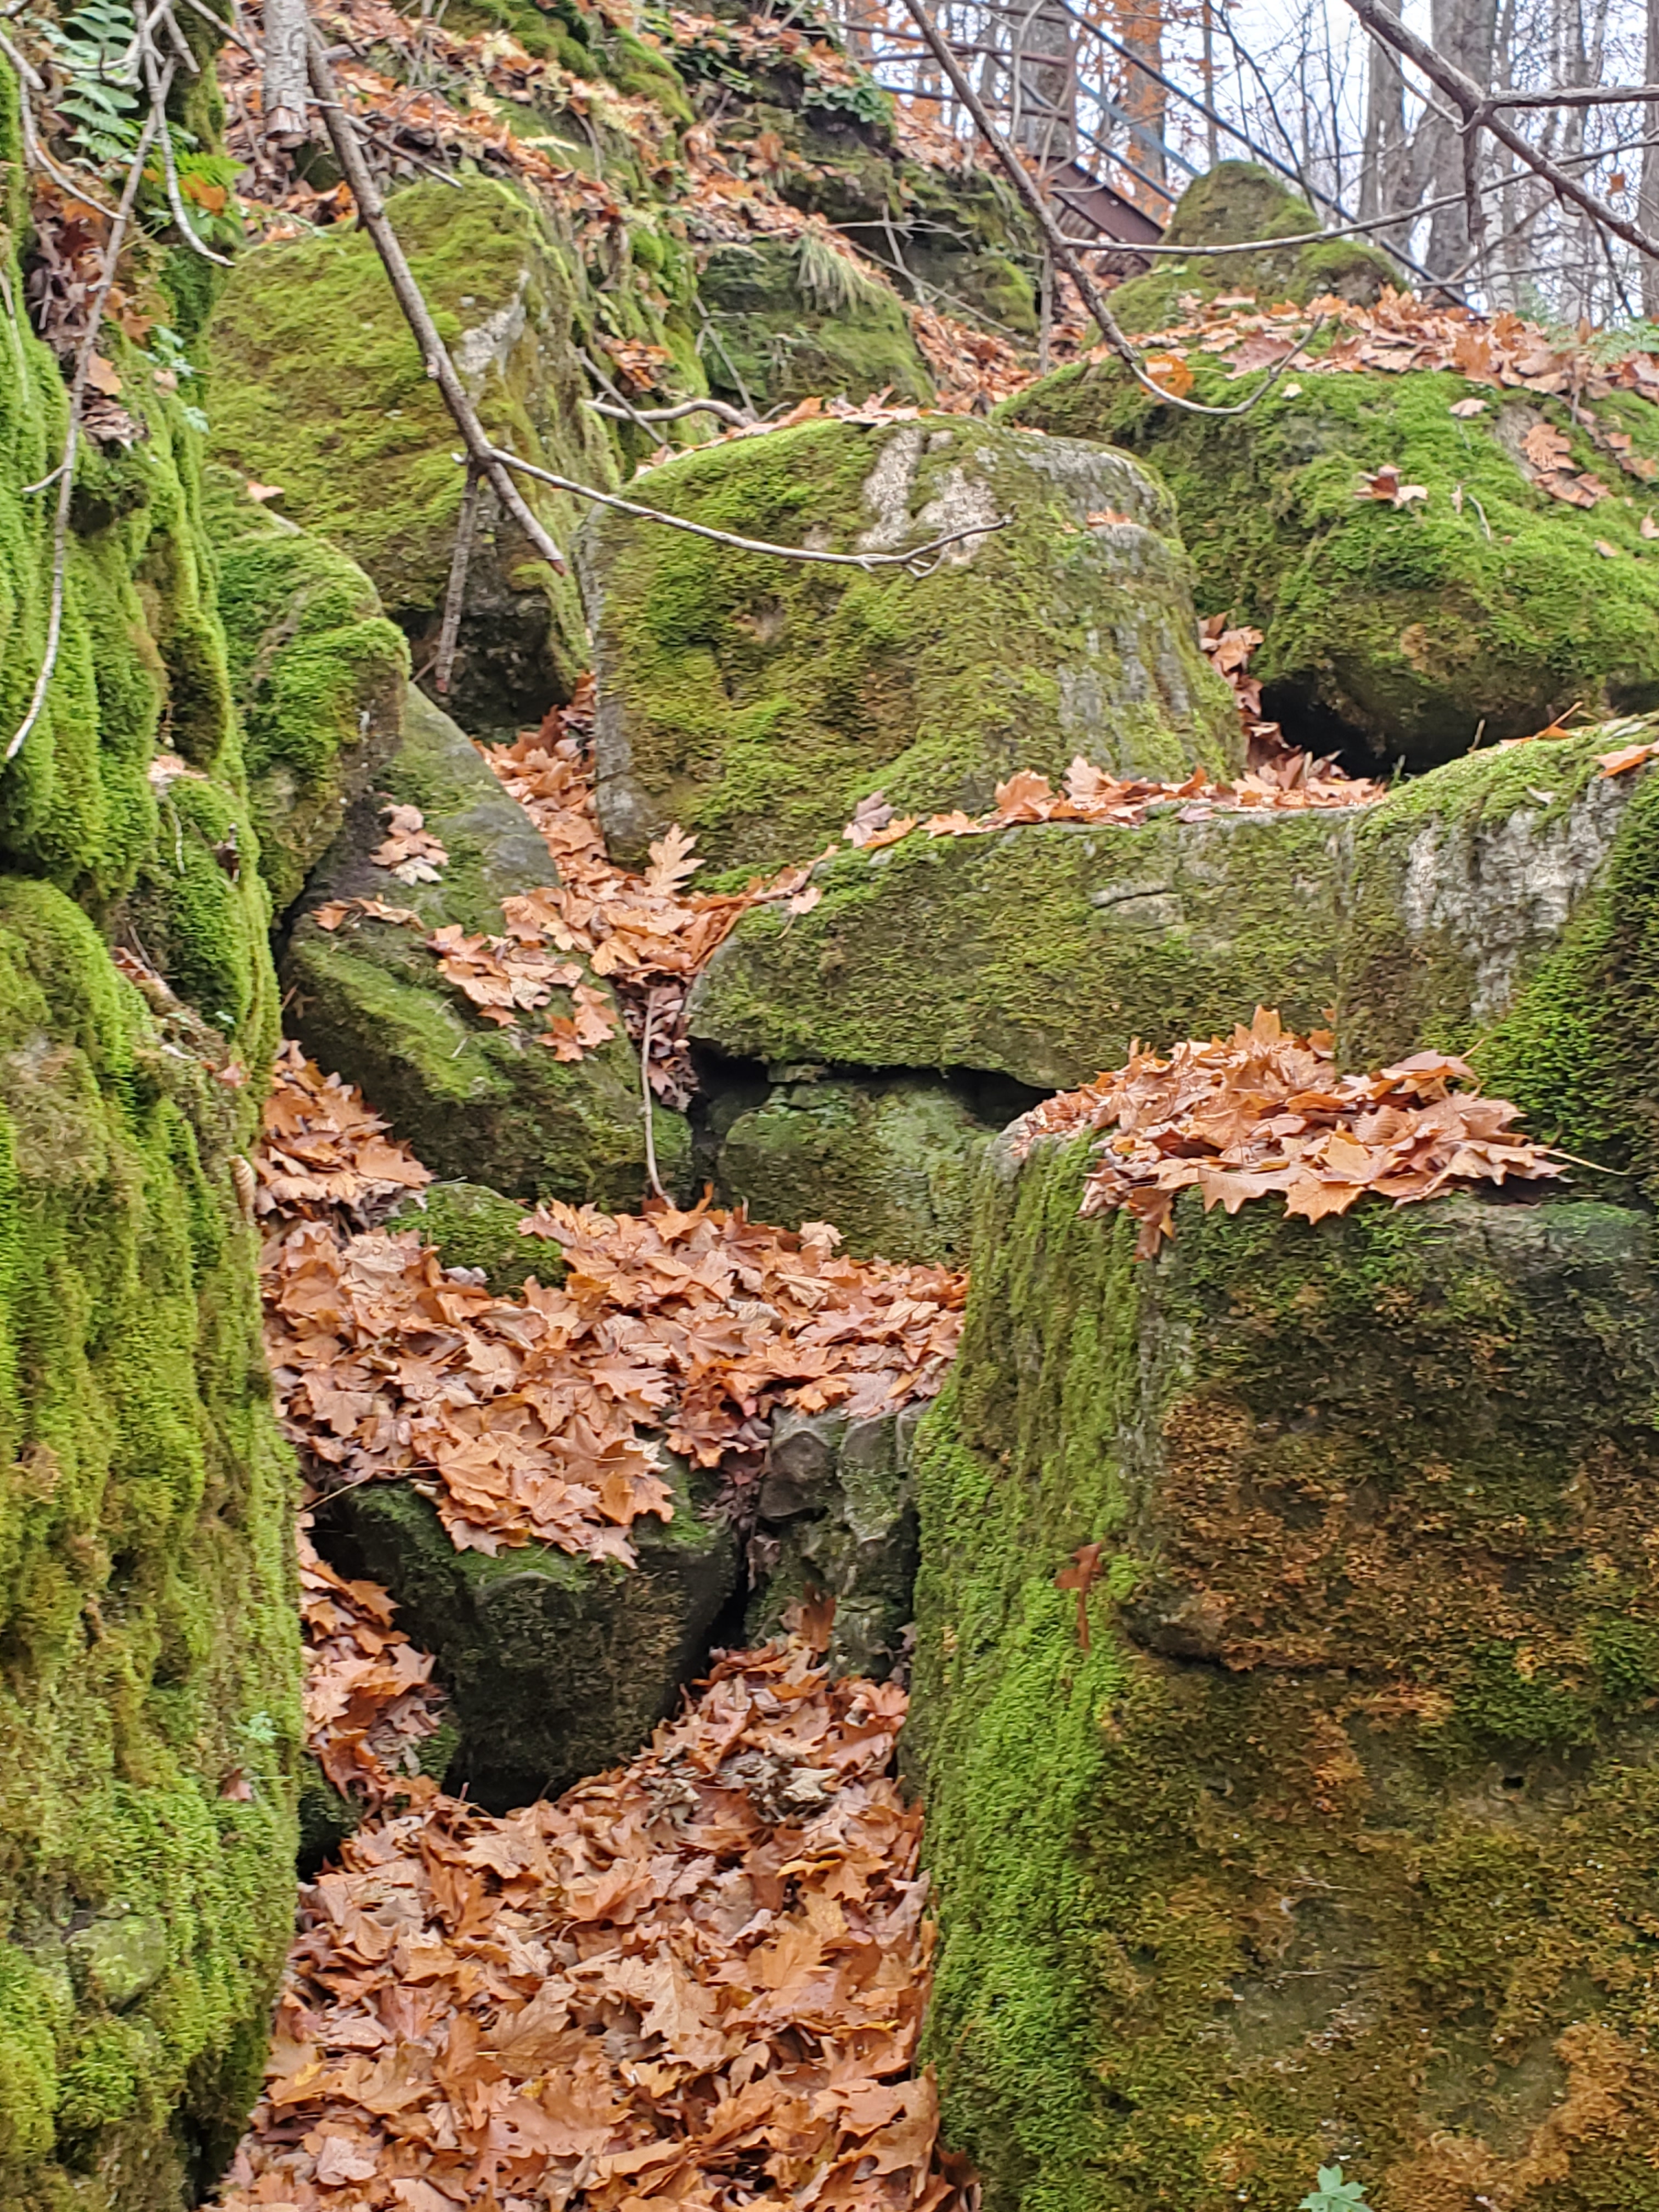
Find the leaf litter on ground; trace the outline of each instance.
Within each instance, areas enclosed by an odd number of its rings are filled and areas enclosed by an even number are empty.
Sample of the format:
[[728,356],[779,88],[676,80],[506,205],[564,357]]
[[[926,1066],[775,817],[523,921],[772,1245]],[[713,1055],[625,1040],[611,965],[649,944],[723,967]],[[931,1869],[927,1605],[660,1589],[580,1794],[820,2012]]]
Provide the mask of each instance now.
[[1375,1074],[1340,1073],[1328,1032],[1303,1037],[1285,1030],[1276,1012],[1259,1007],[1250,1025],[1237,1024],[1230,1037],[1178,1042],[1166,1059],[1134,1044],[1123,1067],[1041,1103],[1016,1123],[1015,1148],[1023,1154],[1039,1139],[1101,1132],[1079,1209],[1085,1216],[1125,1209],[1139,1223],[1136,1256],[1151,1258],[1173,1233],[1172,1207],[1182,1189],[1197,1188],[1207,1212],[1219,1203],[1231,1216],[1246,1201],[1275,1193],[1284,1197],[1286,1213],[1315,1221],[1345,1212],[1369,1192],[1404,1204],[1429,1199],[1450,1188],[1559,1176],[1565,1156],[1511,1132],[1521,1110],[1510,1102],[1481,1096],[1474,1069],[1454,1054],[1425,1051]]

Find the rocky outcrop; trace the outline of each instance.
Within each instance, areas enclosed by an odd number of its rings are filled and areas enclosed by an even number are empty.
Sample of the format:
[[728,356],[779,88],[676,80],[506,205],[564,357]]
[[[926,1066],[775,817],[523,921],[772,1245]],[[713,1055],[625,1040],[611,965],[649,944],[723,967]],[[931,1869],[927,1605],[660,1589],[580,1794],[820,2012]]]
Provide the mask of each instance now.
[[[344,224],[301,240],[265,246],[240,257],[226,285],[210,331],[214,456],[241,474],[279,489],[283,514],[329,539],[367,572],[422,663],[434,649],[464,479],[453,457],[457,437],[367,235]],[[460,187],[423,182],[396,194],[390,215],[487,428],[526,459],[603,488],[615,483],[615,463],[601,424],[580,405],[588,388],[572,331],[581,280],[568,240],[555,234],[550,218],[502,184],[478,178]],[[567,696],[586,654],[574,580],[553,574],[496,512],[491,496],[471,557],[453,699],[474,726],[540,715],[550,696]],[[525,495],[562,545],[568,543],[577,516],[570,500],[526,480]]]
[[753,407],[793,404],[810,396],[842,396],[858,402],[884,390],[901,400],[926,401],[933,396],[933,382],[895,291],[812,231],[795,240],[757,238],[711,247],[699,274],[698,297],[715,335],[705,351],[713,388],[738,404]]
[[[411,687],[405,698],[403,741],[313,876],[284,957],[291,1029],[320,1065],[357,1084],[434,1173],[525,1199],[547,1195],[631,1208],[646,1189],[645,1143],[636,1060],[613,1003],[614,1036],[574,1063],[562,1062],[520,1028],[487,1023],[443,977],[426,936],[452,924],[474,933],[502,933],[501,899],[556,878],[541,836],[458,726]],[[404,884],[370,859],[385,838],[382,801],[418,807],[448,855],[437,882]],[[374,897],[418,915],[417,927],[350,915],[331,932],[314,919],[319,904]],[[653,1116],[659,1167],[666,1180],[682,1173],[690,1152],[684,1119],[660,1106]]]
[[[1315,1227],[1262,1202],[1230,1220],[1182,1199],[1175,1242],[1155,1263],[1132,1261],[1133,1224],[1077,1218],[1087,1141],[987,1165],[969,1327],[957,1372],[919,1443],[922,1565],[909,1759],[927,1795],[927,1848],[942,1927],[930,2039],[951,2138],[973,2154],[997,2212],[1042,2198],[1085,2212],[1158,2194],[1194,2212],[1237,2186],[1289,2203],[1318,2164],[1340,2160],[1388,2203],[1548,2201],[1575,2212],[1641,2184],[1655,2148],[1642,1951],[1659,1629],[1646,1563],[1659,1350],[1650,1219],[1589,1196],[1522,1206],[1456,1198],[1392,1212],[1373,1202]],[[1082,1547],[1099,1547],[1082,1593],[1054,1583]]]
[[[0,1697],[0,2199],[9,2205],[158,2212],[195,2199],[229,2154],[260,2076],[270,2002],[291,1929],[300,1663],[291,1550],[292,1462],[276,1438],[260,1353],[254,1234],[240,1202],[277,1005],[265,935],[268,911],[202,511],[194,434],[137,348],[108,328],[103,342],[133,438],[83,444],[71,513],[61,648],[43,714],[0,777],[0,1611],[6,1653]],[[52,591],[52,501],[21,493],[50,474],[63,451],[66,397],[58,363],[15,313],[0,357],[0,750],[21,726],[43,660]],[[9,74],[0,70],[6,297],[26,298],[15,248],[30,224]]]
[[[1114,362],[1068,367],[1019,396],[1006,416],[1062,435],[1109,440],[1158,470],[1175,495],[1204,613],[1228,611],[1266,633],[1253,672],[1264,678],[1266,707],[1317,752],[1346,744],[1357,758],[1425,768],[1462,754],[1476,741],[1531,734],[1576,702],[1595,712],[1646,711],[1659,696],[1659,568],[1639,526],[1652,501],[1644,482],[1620,481],[1607,437],[1625,437],[1638,466],[1659,461],[1659,409],[1623,392],[1575,417],[1563,403],[1438,371],[1304,374],[1235,420],[1193,415],[1150,397]],[[1129,327],[1146,331],[1183,321],[1180,301],[1248,281],[1230,262],[1202,274],[1184,264],[1123,289]],[[1577,506],[1553,498],[1525,453],[1526,438],[1544,425],[1566,438],[1571,469],[1610,481],[1616,495]],[[1329,244],[1295,251],[1300,281],[1263,269],[1261,305],[1319,291],[1330,282],[1329,257],[1358,249]],[[1194,343],[1189,353],[1196,399],[1234,405],[1242,388]],[[1364,475],[1389,465],[1425,495],[1401,507],[1362,496]],[[1316,228],[1305,206],[1280,195],[1273,221],[1279,228]]]
[[752,909],[715,956],[690,1002],[692,1036],[715,1052],[763,1063],[817,1062],[843,1068],[951,1068],[995,1073],[1036,1089],[1068,1088],[1121,1061],[1135,1036],[1158,1048],[1247,1019],[1258,1002],[1306,1029],[1334,1012],[1345,1059],[1380,1066],[1427,1043],[1478,1053],[1485,1079],[1524,1105],[1534,1126],[1646,1178],[1659,1171],[1659,1151],[1648,1105],[1658,1052],[1649,1004],[1653,970],[1641,916],[1654,892],[1659,781],[1650,769],[1607,779],[1596,758],[1651,726],[1636,723],[1468,758],[1399,786],[1376,805],[1340,813],[1216,812],[1192,821],[1172,805],[1137,828],[1051,823],[979,837],[927,839],[837,856],[815,874],[823,897],[806,915]]
[[680,457],[651,473],[650,502],[668,512],[753,538],[846,554],[890,552],[983,525],[988,534],[947,546],[927,576],[791,563],[611,514],[595,519],[578,546],[599,681],[596,745],[599,814],[614,856],[642,861],[649,842],[678,820],[713,866],[770,866],[806,859],[837,837],[858,799],[878,788],[904,811],[979,810],[1017,766],[1060,775],[1075,753],[1124,773],[1182,776],[1194,762],[1224,769],[1238,754],[1237,715],[1197,646],[1187,565],[1162,486],[1123,455],[1073,441],[1033,437],[948,417],[874,425],[816,422]]

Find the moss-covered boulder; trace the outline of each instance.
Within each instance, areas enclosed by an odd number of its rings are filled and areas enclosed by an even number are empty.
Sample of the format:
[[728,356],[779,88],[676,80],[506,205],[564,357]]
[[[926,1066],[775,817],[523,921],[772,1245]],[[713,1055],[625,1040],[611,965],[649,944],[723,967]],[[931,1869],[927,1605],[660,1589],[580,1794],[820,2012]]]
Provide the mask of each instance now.
[[816,395],[861,399],[886,389],[898,400],[925,401],[933,397],[933,385],[896,293],[861,264],[809,230],[794,239],[758,237],[713,247],[700,270],[697,294],[714,331],[703,356],[712,389],[735,402],[765,409]]
[[738,1543],[729,1527],[709,1514],[715,1483],[665,1456],[662,1477],[672,1493],[672,1520],[643,1519],[629,1532],[638,1565],[591,1561],[541,1545],[503,1550],[497,1557],[455,1551],[431,1504],[408,1483],[374,1483],[341,1492],[319,1514],[317,1540],[330,1555],[383,1583],[398,1601],[399,1626],[434,1656],[459,1739],[447,1781],[495,1810],[507,1810],[628,1759],[642,1746],[706,1659],[713,1628],[738,1583]]
[[[927,1844],[942,1928],[929,2032],[951,2137],[978,2162],[988,2212],[1294,2203],[1320,2165],[1340,2162],[1379,2209],[1533,2202],[1567,2212],[1644,2199],[1656,2148],[1649,1973],[1659,1619],[1650,1568],[1659,1325],[1650,1218],[1586,1197],[1534,1206],[1451,1200],[1395,1212],[1371,1202],[1316,1228],[1261,1203],[1229,1220],[1182,1199],[1175,1243],[1153,1264],[1132,1261],[1133,1224],[1077,1218],[1087,1143],[987,1166],[972,1304],[957,1372],[919,1439],[922,1553],[909,1758],[927,1794]],[[1055,1581],[1091,1545],[1098,1574],[1082,1594]]]
[[859,798],[878,788],[907,811],[986,806],[998,781],[1021,766],[1059,775],[1074,753],[1127,772],[1181,775],[1197,760],[1219,769],[1234,760],[1240,740],[1236,709],[1197,647],[1187,566],[1162,487],[1124,456],[1077,441],[1036,438],[948,417],[871,427],[818,422],[687,454],[652,472],[649,501],[667,512],[755,539],[843,553],[890,551],[1009,517],[1008,527],[947,548],[927,577],[790,562],[611,514],[590,522],[578,546],[599,678],[596,745],[599,810],[613,854],[633,861],[672,819],[695,833],[714,864],[765,866],[808,858],[837,836]]
[[298,897],[307,875],[339,832],[346,808],[397,742],[409,655],[404,637],[382,612],[379,598],[365,573],[333,546],[247,498],[229,471],[210,470],[208,520],[217,558],[219,613],[226,632],[233,694],[242,717],[244,758],[259,847],[259,865],[278,916]]
[[692,1035],[725,1054],[772,1063],[817,1060],[863,1068],[958,1069],[1000,1073],[1038,1091],[1069,1086],[1120,1060],[1133,1036],[1156,1044],[1226,1026],[1259,1002],[1277,1005],[1289,1022],[1316,1024],[1334,995],[1352,823],[1347,817],[1220,815],[1184,823],[1173,807],[1141,826],[1037,824],[980,838],[912,837],[875,852],[846,852],[817,872],[822,899],[804,915],[753,908],[714,957],[690,1002]]
[[519,1224],[526,1218],[526,1205],[483,1185],[458,1180],[436,1182],[404,1204],[385,1224],[389,1231],[418,1231],[425,1242],[437,1248],[447,1267],[475,1270],[496,1297],[517,1294],[532,1273],[544,1285],[562,1282],[564,1271],[557,1246],[546,1238],[521,1236]]
[[[463,487],[453,428],[367,234],[345,223],[301,240],[263,246],[238,260],[210,327],[213,455],[243,475],[280,488],[287,516],[329,538],[368,573],[422,662],[434,652]],[[572,338],[581,275],[569,241],[555,234],[549,218],[504,184],[477,178],[456,189],[432,180],[396,193],[390,216],[460,373],[491,434],[529,460],[603,488],[615,484],[615,465],[600,423],[580,404],[588,386]],[[556,576],[496,511],[491,495],[473,552],[453,696],[471,721],[502,724],[566,696],[586,655],[574,580]],[[525,495],[562,546],[578,519],[571,501],[526,479]]]
[[[412,687],[405,696],[403,740],[313,878],[283,960],[290,1028],[317,1061],[357,1084],[434,1172],[521,1198],[550,1195],[623,1207],[637,1205],[646,1188],[645,1143],[636,1058],[613,1005],[614,1036],[569,1064],[532,1040],[535,1015],[512,1029],[486,1022],[441,973],[426,937],[446,925],[501,936],[502,898],[556,878],[541,836],[458,726]],[[404,884],[370,859],[384,841],[383,799],[417,807],[449,856],[436,883]],[[684,1175],[690,1152],[684,1119],[659,1106],[653,1115],[658,1161],[665,1182]],[[374,897],[419,915],[416,927],[350,914],[331,932],[314,918],[319,904]]]
[[756,1502],[756,1524],[746,1551],[750,1593],[744,1633],[754,1643],[781,1632],[793,1606],[834,1601],[825,1659],[832,1672],[884,1678],[908,1652],[907,1633],[913,1620],[919,1546],[912,1448],[923,1407],[914,1404],[897,1413],[856,1422],[836,1412],[814,1415],[783,1412],[775,1416]]
[[1476,1054],[1489,1085],[1519,1099],[1537,1127],[1647,1178],[1659,1174],[1659,1130],[1650,1106],[1659,1077],[1648,915],[1659,878],[1659,773],[1603,776],[1597,757],[1656,726],[1636,722],[1470,757],[1401,784],[1375,805],[1334,813],[1222,813],[1189,821],[1173,805],[1139,826],[1045,824],[963,839],[923,837],[825,862],[815,877],[823,896],[807,915],[752,909],[711,961],[690,1003],[692,1036],[717,1052],[749,1060],[984,1071],[1039,1090],[1070,1086],[1121,1060],[1135,1036],[1157,1048],[1228,1027],[1266,1003],[1304,1028],[1334,1015],[1346,1060],[1377,1066],[1425,1044]]
[[718,1156],[719,1186],[726,1203],[744,1202],[752,1218],[797,1229],[806,1220],[829,1221],[841,1231],[845,1249],[859,1257],[880,1256],[896,1261],[960,1262],[966,1259],[975,1170],[994,1131],[945,1083],[915,1079],[845,1080],[809,1067],[775,1083],[764,1098],[737,1115],[724,1129]]
[[[1576,417],[1563,401],[1484,386],[1449,372],[1302,374],[1237,420],[1199,416],[1150,397],[1114,362],[1062,369],[1012,403],[1008,418],[1064,435],[1108,440],[1157,468],[1176,496],[1203,612],[1228,611],[1266,633],[1253,670],[1264,679],[1266,707],[1313,748],[1425,767],[1467,750],[1474,741],[1530,734],[1574,703],[1604,711],[1644,710],[1659,702],[1659,550],[1640,529],[1656,499],[1645,483],[1621,473],[1607,437],[1627,436],[1636,462],[1659,460],[1659,409],[1632,393],[1585,403]],[[1546,423],[1568,439],[1571,469],[1607,484],[1609,495],[1586,507],[1553,498],[1524,449],[1528,435]],[[1249,386],[1230,382],[1224,360],[1190,347],[1195,398],[1231,405]],[[1400,507],[1364,495],[1364,476],[1389,465],[1426,495]],[[1153,321],[1182,320],[1177,307]],[[1139,283],[1174,285],[1163,273]]]

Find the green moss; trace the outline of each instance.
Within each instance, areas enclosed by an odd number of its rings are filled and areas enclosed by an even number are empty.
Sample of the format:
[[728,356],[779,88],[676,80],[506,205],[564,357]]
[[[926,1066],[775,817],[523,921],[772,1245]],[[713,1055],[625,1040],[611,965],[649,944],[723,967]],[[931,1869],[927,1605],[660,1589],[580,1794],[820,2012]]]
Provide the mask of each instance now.
[[921,578],[787,563],[610,516],[591,523],[579,547],[595,633],[599,811],[613,850],[633,858],[673,818],[698,835],[713,863],[766,865],[806,858],[837,837],[857,799],[877,786],[907,810],[988,805],[998,781],[1020,766],[1060,775],[1076,751],[1133,773],[1182,775],[1194,758],[1221,766],[1237,749],[1237,721],[1194,643],[1186,570],[1160,487],[1112,453],[1020,438],[950,419],[871,431],[827,422],[694,453],[653,472],[652,501],[672,513],[750,538],[842,551],[910,543],[1000,513],[1012,524]]
[[[289,1463],[274,1435],[260,1353],[252,1243],[229,1181],[228,1146],[246,1136],[248,1115],[201,1068],[162,1058],[149,1018],[84,916],[47,884],[0,883],[0,1428],[11,1471],[0,1516],[0,1629],[8,1662],[0,1701],[0,1908],[7,1942],[0,1990],[57,1990],[30,2027],[0,2001],[0,2058],[24,2100],[11,2112],[8,2196],[48,2185],[54,2159],[70,2162],[121,2206],[163,2206],[208,2136],[235,2128],[217,2061],[264,2012],[288,1938],[299,1675],[290,1565]],[[151,2178],[143,2193],[114,2179],[114,2166],[143,2146]],[[254,1784],[252,1802],[227,1800],[221,1785],[239,1769]]]
[[874,854],[849,853],[819,871],[822,901],[806,915],[751,910],[709,965],[692,1003],[693,1035],[731,1054],[777,1063],[808,1060],[873,1067],[960,1067],[1003,1073],[1036,1088],[1067,1087],[1121,1061],[1133,1036],[1159,1046],[1247,1019],[1258,1002],[1279,1006],[1287,1021],[1314,1026],[1334,998],[1349,828],[1340,817],[1222,816],[1182,823],[1171,810],[1139,828],[1036,825],[985,838],[912,838]]
[[[1651,501],[1555,402],[1491,392],[1450,373],[1310,374],[1233,422],[1193,416],[1151,398],[1113,368],[1098,365],[1061,371],[1012,404],[1009,417],[1059,434],[1109,438],[1157,466],[1175,493],[1204,611],[1228,611],[1266,633],[1254,670],[1267,683],[1267,705],[1312,743],[1367,745],[1376,757],[1423,767],[1465,751],[1481,729],[1486,740],[1530,733],[1576,701],[1589,709],[1645,709],[1659,695],[1659,563],[1638,528]],[[1570,437],[1574,467],[1598,475],[1613,494],[1590,510],[1563,505],[1534,484],[1518,457],[1529,428],[1547,420]],[[1659,412],[1623,395],[1583,419],[1632,437],[1638,458],[1659,456]],[[1389,464],[1428,495],[1402,508],[1362,496],[1362,474]],[[1238,398],[1224,365],[1194,351],[1194,397],[1218,404]],[[1486,412],[1460,419],[1450,408],[1468,397],[1484,400]]]
[[941,1085],[879,1085],[824,1080],[814,1071],[804,1079],[780,1084],[761,1104],[738,1115],[724,1132],[719,1158],[720,1185],[727,1202],[746,1202],[752,1218],[796,1229],[808,1220],[830,1221],[842,1231],[845,1249],[860,1257],[879,1255],[894,1261],[963,1262],[967,1255],[974,1171],[993,1132]]
[[401,634],[381,613],[379,598],[363,572],[323,539],[297,532],[243,497],[228,471],[216,469],[211,520],[219,558],[219,604],[228,647],[231,678],[246,732],[244,750],[262,870],[279,915],[297,897],[307,873],[339,830],[346,806],[397,739],[409,655]]
[[[951,2138],[977,2159],[992,2212],[1291,2203],[1318,2163],[1340,2159],[1383,2212],[1548,2180],[1552,2207],[1637,2203],[1650,2150],[1648,1981],[1638,1960],[1653,1800],[1645,1674],[1590,1662],[1590,1651],[1650,1653],[1656,1631],[1638,1506],[1658,1445],[1649,1378],[1656,1324],[1645,1220],[1595,1204],[1361,1208],[1315,1230],[1262,1205],[1228,1222],[1182,1200],[1176,1243],[1154,1267],[1130,1261],[1131,1224],[1077,1218],[1085,1144],[986,1170],[973,1297],[958,1370],[920,1443],[923,1554],[910,1759],[924,1782],[941,1937],[929,2034]],[[1085,1542],[1118,1556],[1086,1601],[1089,1649],[1054,1575]]]
[[856,402],[886,388],[899,400],[927,401],[934,387],[896,294],[809,235],[799,240],[763,239],[714,248],[704,264],[699,295],[718,331],[719,344],[709,343],[703,358],[715,391],[734,403],[745,402],[762,410],[812,395],[842,395]]
[[[365,234],[343,225],[301,241],[259,248],[240,258],[214,317],[209,337],[214,456],[244,475],[282,487],[287,515],[326,538],[368,573],[393,619],[418,635],[434,627],[447,576],[463,478],[453,459],[455,433]],[[615,481],[608,442],[582,404],[587,381],[571,345],[577,298],[573,254],[531,206],[505,185],[474,179],[459,191],[434,181],[396,194],[391,216],[443,335],[461,363],[490,434],[532,461],[603,487]],[[466,643],[483,704],[504,716],[520,694],[571,686],[586,656],[574,582],[548,572],[513,534],[488,519],[474,557]],[[526,483],[526,495],[558,542],[567,542],[578,517],[568,498]]]
[[519,1225],[526,1218],[525,1205],[479,1184],[459,1181],[435,1183],[389,1218],[388,1229],[418,1231],[426,1242],[437,1247],[447,1267],[481,1270],[489,1288],[499,1296],[512,1296],[532,1273],[544,1285],[562,1283],[565,1270],[559,1247],[544,1238],[520,1236]]
[[337,1495],[319,1521],[319,1540],[356,1571],[358,1563],[393,1593],[404,1631],[434,1656],[459,1737],[451,1782],[498,1810],[522,1803],[631,1756],[677,1700],[737,1579],[737,1543],[727,1525],[708,1516],[715,1483],[664,1455],[663,1478],[672,1492],[673,1519],[645,1518],[629,1532],[639,1561],[634,1569],[565,1554],[544,1545],[505,1549],[496,1557],[455,1550],[428,1499],[406,1483],[371,1484]]

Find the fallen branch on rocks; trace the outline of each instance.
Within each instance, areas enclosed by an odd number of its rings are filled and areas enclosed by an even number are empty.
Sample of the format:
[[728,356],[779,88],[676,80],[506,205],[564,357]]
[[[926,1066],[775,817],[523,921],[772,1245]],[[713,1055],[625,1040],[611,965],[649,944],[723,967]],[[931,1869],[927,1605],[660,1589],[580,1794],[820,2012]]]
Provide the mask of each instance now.
[[1174,1232],[1170,1215],[1180,1191],[1196,1187],[1207,1211],[1220,1203],[1231,1216],[1246,1201],[1273,1192],[1284,1195],[1286,1212],[1314,1221],[1343,1213],[1369,1192],[1407,1204],[1481,1182],[1555,1178],[1563,1173],[1564,1155],[1509,1133],[1521,1110],[1510,1102],[1480,1097],[1475,1072],[1456,1055],[1425,1051],[1373,1075],[1339,1074],[1328,1033],[1303,1038],[1284,1030],[1276,1012],[1257,1008],[1252,1025],[1237,1027],[1231,1038],[1178,1043],[1167,1060],[1136,1047],[1123,1068],[1036,1107],[1016,1127],[1021,1152],[1041,1137],[1103,1131],[1079,1209],[1086,1215],[1125,1209],[1140,1223],[1136,1256],[1151,1258]]

